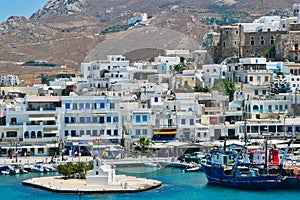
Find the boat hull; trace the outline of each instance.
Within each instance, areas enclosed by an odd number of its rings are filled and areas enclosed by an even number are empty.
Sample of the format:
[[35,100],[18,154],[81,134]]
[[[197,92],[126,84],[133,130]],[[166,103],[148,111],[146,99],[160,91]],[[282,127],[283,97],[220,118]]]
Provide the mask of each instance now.
[[214,184],[223,186],[228,187],[236,188],[255,189],[271,189],[275,188],[280,187],[281,183],[281,177],[278,175],[269,175],[247,176],[241,176],[225,175],[224,173],[224,169],[221,167],[217,167],[205,165],[202,165],[202,168],[210,184]]

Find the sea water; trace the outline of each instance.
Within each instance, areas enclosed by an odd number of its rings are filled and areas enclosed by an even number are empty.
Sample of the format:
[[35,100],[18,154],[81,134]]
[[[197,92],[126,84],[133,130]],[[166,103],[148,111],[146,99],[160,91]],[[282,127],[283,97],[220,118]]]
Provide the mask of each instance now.
[[0,199],[11,200],[65,200],[78,200],[76,199],[85,200],[120,200],[135,199],[140,200],[144,199],[163,200],[207,200],[205,199],[213,200],[218,199],[223,200],[227,199],[240,200],[270,200],[300,199],[300,190],[265,190],[260,191],[233,189],[210,185],[207,184],[207,180],[203,172],[198,172],[184,173],[182,169],[168,168],[159,169],[147,167],[134,167],[130,168],[118,168],[116,173],[159,180],[164,184],[159,188],[145,192],[112,194],[84,194],[81,196],[77,194],[60,194],[47,191],[22,185],[22,181],[29,178],[40,176],[48,176],[52,174],[48,174],[44,175],[31,173],[20,175],[16,175],[8,176],[0,175]]

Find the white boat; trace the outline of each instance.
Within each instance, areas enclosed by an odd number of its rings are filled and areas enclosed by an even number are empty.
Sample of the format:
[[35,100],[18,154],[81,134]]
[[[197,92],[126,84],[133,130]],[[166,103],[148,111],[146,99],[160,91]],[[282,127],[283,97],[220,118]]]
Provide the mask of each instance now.
[[44,166],[45,170],[48,172],[57,172],[57,169],[55,167],[51,166]]
[[1,174],[6,175],[10,175],[10,170],[8,169],[9,170],[1,171]]
[[184,169],[184,172],[195,172],[202,171],[202,170],[201,166],[197,166],[193,167]]
[[143,164],[145,165],[143,166],[150,167],[160,167],[159,164],[151,162],[147,162]]
[[35,166],[31,168],[32,172],[37,173],[46,173],[50,170],[48,170],[44,167],[41,165],[35,165]]

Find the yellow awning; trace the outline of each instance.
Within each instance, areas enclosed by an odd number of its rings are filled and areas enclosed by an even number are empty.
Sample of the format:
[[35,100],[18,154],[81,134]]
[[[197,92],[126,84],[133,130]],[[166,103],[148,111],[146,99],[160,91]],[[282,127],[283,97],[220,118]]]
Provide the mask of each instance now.
[[173,135],[178,133],[176,132],[178,131],[162,131],[158,132],[154,132],[154,134],[173,134]]

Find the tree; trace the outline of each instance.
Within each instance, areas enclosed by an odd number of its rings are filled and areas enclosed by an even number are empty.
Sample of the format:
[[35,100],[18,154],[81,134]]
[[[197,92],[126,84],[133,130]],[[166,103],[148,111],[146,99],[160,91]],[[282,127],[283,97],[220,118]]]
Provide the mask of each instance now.
[[145,151],[145,147],[147,147],[151,142],[152,141],[148,138],[145,138],[143,137],[139,139],[138,143],[141,149],[141,152],[144,153]]
[[225,80],[223,79],[217,79],[219,80],[215,80],[213,89],[219,91],[219,92],[223,92],[227,95],[229,96],[229,100],[232,101],[234,96],[234,92],[236,91],[235,84],[234,82]]
[[74,173],[74,164],[71,162],[66,163],[68,164],[61,164],[57,166],[57,170],[59,174],[61,174],[66,178],[71,178],[71,175],[75,174]]
[[194,92],[206,92],[204,93],[209,92],[209,89],[207,88],[203,88],[198,85],[197,84],[194,88]]

